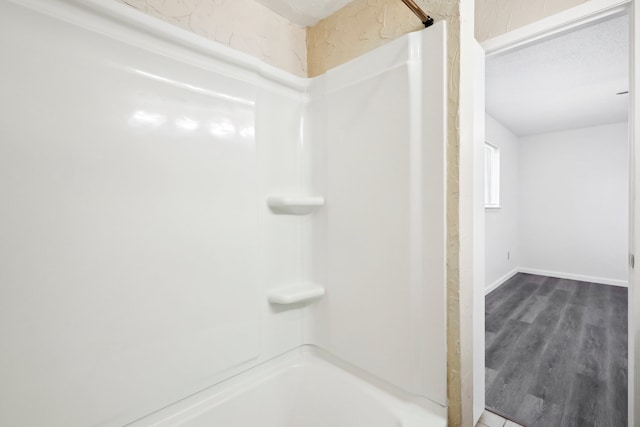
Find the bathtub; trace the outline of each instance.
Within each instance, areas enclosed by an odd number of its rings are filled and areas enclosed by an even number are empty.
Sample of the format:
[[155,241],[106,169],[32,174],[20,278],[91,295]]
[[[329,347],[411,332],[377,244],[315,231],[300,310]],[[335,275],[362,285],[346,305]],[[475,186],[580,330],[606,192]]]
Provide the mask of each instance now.
[[129,426],[142,427],[154,426],[209,427],[443,427],[447,425],[445,408],[425,399],[405,395],[347,366],[328,360],[329,356],[317,349],[307,346],[294,351],[181,401],[133,423]]

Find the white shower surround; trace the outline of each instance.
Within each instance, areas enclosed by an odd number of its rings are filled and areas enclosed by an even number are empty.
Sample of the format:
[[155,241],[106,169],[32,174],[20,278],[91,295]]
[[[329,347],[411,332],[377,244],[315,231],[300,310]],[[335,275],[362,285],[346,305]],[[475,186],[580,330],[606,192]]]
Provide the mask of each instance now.
[[[0,339],[7,347],[0,354],[0,425],[119,426],[135,421],[148,426],[144,416],[189,396],[196,406],[240,378],[250,378],[258,391],[261,375],[283,359],[282,375],[270,378],[268,387],[289,392],[287,377],[316,378],[326,398],[389,403],[390,425],[407,425],[415,412],[429,425],[446,425],[445,228],[445,123],[446,113],[445,30],[443,21],[422,32],[410,34],[315,79],[301,79],[118,4],[91,0],[14,0],[0,3],[0,45],[9,64],[0,87],[7,100],[0,118],[0,195],[8,208],[0,213],[0,269],[3,275]],[[273,290],[300,285],[325,288],[313,303],[277,304],[269,304],[267,297]],[[277,214],[266,205],[269,195],[315,202],[316,212],[303,216]],[[353,411],[356,425],[376,404]],[[317,404],[311,392],[299,395],[306,405]],[[275,425],[291,423],[286,414]],[[342,385],[355,392],[338,394]],[[413,401],[410,408],[394,402]],[[251,391],[239,401],[259,395]],[[292,404],[286,398],[273,404]]]
[[200,393],[161,410],[129,426],[134,427],[194,427],[213,426],[236,427],[258,426],[263,427],[351,427],[355,426],[380,427],[446,427],[446,413],[443,409],[400,392],[361,371],[354,374],[354,368],[330,361],[326,354],[313,347],[304,346]]

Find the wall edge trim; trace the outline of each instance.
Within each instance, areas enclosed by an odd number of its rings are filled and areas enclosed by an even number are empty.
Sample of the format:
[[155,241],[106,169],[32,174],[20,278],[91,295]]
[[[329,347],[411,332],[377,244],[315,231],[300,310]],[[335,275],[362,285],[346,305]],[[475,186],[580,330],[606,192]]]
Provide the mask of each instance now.
[[497,55],[552,36],[568,30],[578,28],[598,19],[624,12],[626,7],[633,4],[633,0],[591,0],[558,13],[520,27],[486,40],[480,43],[488,56]]

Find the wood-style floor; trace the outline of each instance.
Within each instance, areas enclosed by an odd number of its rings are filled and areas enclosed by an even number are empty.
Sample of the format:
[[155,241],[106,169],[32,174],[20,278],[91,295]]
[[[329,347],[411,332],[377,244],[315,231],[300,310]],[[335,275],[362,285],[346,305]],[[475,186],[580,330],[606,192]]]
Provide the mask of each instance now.
[[486,366],[486,407],[528,427],[627,427],[627,288],[524,274],[518,274],[486,296],[485,330]]

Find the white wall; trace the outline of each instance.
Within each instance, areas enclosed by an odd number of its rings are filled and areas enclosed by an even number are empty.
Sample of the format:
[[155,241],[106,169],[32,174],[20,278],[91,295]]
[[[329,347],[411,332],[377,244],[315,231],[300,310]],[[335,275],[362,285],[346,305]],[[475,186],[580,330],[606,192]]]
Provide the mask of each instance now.
[[517,137],[491,116],[486,115],[486,141],[500,149],[500,208],[494,209],[485,209],[486,238],[485,247],[486,264],[485,277],[485,289],[493,289],[515,272],[519,265],[520,258],[518,222],[518,166],[519,161],[518,150],[519,142]]
[[521,138],[519,151],[520,265],[522,270],[542,274],[571,277],[591,281],[616,284],[625,284],[627,279],[628,227],[628,155],[627,123],[616,124],[551,133]]
[[486,141],[500,148],[500,209],[486,209],[486,290],[493,289],[517,271],[603,283],[625,285],[627,280],[628,226],[628,174],[627,123],[622,123],[518,138],[494,118],[486,115]]
[[[445,116],[445,25],[440,21],[427,31],[411,33],[330,71],[314,80],[311,90],[310,125],[319,132],[312,135],[314,165],[313,184],[315,190],[326,197],[327,205],[317,213],[313,231],[314,256],[311,265],[315,281],[325,286],[328,294],[315,305],[311,341],[336,356],[414,395],[424,396],[443,406],[447,404],[446,358],[445,263],[445,196],[444,192]],[[421,51],[426,59],[424,67]]]
[[[300,119],[303,103],[303,81],[260,63],[261,78],[254,60],[209,42],[204,49],[201,39],[111,1],[80,9],[66,1],[45,0],[28,2],[0,2],[0,49],[7,64],[0,82],[2,97],[0,120],[0,321],[0,426],[120,426],[301,344],[303,310],[274,311],[264,296],[271,288],[300,281],[300,223],[296,218],[273,215],[262,201],[270,191],[296,191],[300,184]],[[35,31],[49,36],[33,38]],[[292,87],[274,83],[279,79]]]
[[[66,0],[33,0],[25,2],[0,2],[0,48],[8,65],[1,83],[0,150],[0,243],[0,426],[118,427],[306,343],[313,343],[408,392],[446,406],[445,205],[445,22],[399,39],[311,82],[291,75],[112,2],[85,2],[81,8]],[[324,273],[313,277],[328,290],[317,306],[299,304],[283,307],[268,304],[267,295],[273,289],[302,282],[319,269]],[[327,196],[327,206],[309,217],[273,214],[264,203],[267,194],[296,195],[317,190]],[[312,155],[320,154],[316,167],[310,174]],[[36,30],[51,35],[45,38],[29,36]],[[327,264],[314,267],[323,254]]]

